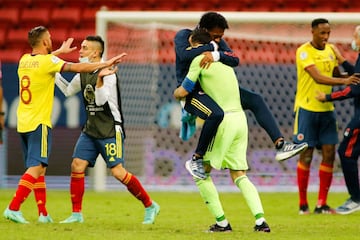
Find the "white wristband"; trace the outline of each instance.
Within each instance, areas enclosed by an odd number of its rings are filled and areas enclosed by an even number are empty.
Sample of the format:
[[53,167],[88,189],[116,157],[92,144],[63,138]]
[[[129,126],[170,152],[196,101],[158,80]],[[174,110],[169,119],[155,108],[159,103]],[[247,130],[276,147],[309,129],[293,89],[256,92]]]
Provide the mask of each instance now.
[[211,52],[213,59],[214,63],[215,62],[220,60],[220,53],[218,51],[215,51]]
[[210,44],[212,44],[214,48],[214,51],[218,51],[218,45],[215,41],[211,41]]

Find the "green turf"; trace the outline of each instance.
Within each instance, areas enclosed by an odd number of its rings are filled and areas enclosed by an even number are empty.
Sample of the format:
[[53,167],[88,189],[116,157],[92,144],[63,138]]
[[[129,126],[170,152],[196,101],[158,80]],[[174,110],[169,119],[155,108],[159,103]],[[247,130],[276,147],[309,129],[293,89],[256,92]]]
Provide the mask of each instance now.
[[[32,223],[25,225],[17,224],[0,217],[0,239],[34,239],[38,240],[53,239],[75,240],[88,239],[109,239],[113,240],[120,239],[136,240],[141,239],[161,239],[168,240],[177,239],[181,240],[194,239],[249,239],[253,240],[260,239],[300,239],[304,240],[319,239],[353,239],[359,236],[359,222],[360,212],[347,215],[314,215],[298,216],[297,193],[260,193],[266,214],[266,218],[271,228],[271,234],[252,232],[254,220],[240,193],[220,193],[227,218],[232,223],[233,233],[206,233],[205,231],[214,221],[206,207],[202,202],[199,193],[152,192],[151,196],[161,205],[161,211],[154,225],[141,225],[144,212],[142,204],[128,193],[120,191],[113,192],[97,193],[89,190],[85,194],[83,206],[83,211],[85,222],[81,224],[61,224],[57,223],[69,216],[71,209],[68,191],[49,190],[47,209],[56,223],[51,224],[37,224],[37,210],[32,194],[23,205],[21,209],[25,218]],[[1,214],[8,204],[15,190],[0,190],[0,207]],[[347,198],[347,193],[330,193],[328,204],[334,207],[342,203]],[[316,200],[316,194],[312,192],[309,196],[310,203],[314,204]],[[311,205],[311,210],[315,206]]]

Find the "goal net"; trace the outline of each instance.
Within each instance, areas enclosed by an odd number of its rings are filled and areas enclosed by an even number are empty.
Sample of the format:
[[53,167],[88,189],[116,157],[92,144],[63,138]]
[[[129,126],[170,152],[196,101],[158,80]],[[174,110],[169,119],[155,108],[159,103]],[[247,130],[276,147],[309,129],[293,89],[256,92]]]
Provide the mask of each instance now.
[[[198,122],[198,130],[193,139],[184,142],[178,137],[180,125],[180,105],[172,98],[172,93],[176,86],[175,71],[175,57],[173,39],[177,31],[183,28],[194,28],[204,12],[123,12],[101,11],[97,13],[96,31],[106,40],[106,55],[110,57],[125,51],[128,55],[119,68],[121,78],[123,105],[127,135],[125,150],[125,158],[126,168],[141,178],[148,187],[167,189],[194,187],[192,179],[184,167],[185,160],[190,159],[196,145],[202,122]],[[349,50],[354,28],[360,19],[357,13],[272,13],[222,12],[228,21],[230,29],[226,30],[224,38],[239,57],[241,64],[235,69],[241,85],[256,92],[261,93],[275,117],[284,136],[290,142],[292,138],[293,116],[293,106],[296,84],[295,51],[299,45],[312,39],[310,23],[313,18],[323,17],[329,19],[332,28],[330,41],[336,44],[349,61],[355,62],[357,55]],[[249,133],[248,162],[251,168],[248,174],[252,180],[262,191],[296,190],[296,157],[281,163],[274,160],[275,152],[271,139],[256,121],[252,113],[247,110]],[[352,106],[351,101],[336,102],[337,117],[339,125],[339,137],[342,138],[342,131],[352,115]],[[227,172],[214,171],[213,175],[216,183],[222,185],[221,190],[233,189],[234,187]],[[321,154],[315,152],[309,185],[315,187],[318,183],[317,168],[321,159]],[[344,185],[338,159],[335,168],[333,187]],[[111,187],[111,180],[107,180],[106,187]]]

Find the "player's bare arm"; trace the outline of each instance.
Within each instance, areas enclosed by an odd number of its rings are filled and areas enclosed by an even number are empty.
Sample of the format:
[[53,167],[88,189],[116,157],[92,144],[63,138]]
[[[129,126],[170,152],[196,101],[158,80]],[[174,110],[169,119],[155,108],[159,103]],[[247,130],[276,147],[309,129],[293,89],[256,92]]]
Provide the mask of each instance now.
[[175,89],[173,95],[175,99],[180,100],[187,96],[189,93],[183,86],[179,86],[179,87]]
[[62,71],[67,72],[92,72],[98,69],[107,68],[105,67],[110,67],[121,62],[123,57],[124,57],[128,54],[124,53],[122,53],[108,60],[103,62],[89,63],[66,63]]
[[319,84],[332,85],[332,86],[337,85],[342,85],[359,84],[360,82],[360,78],[357,77],[353,75],[346,78],[332,77],[328,77],[321,74],[320,73],[314,64],[313,66],[310,66],[305,69],[315,81]]

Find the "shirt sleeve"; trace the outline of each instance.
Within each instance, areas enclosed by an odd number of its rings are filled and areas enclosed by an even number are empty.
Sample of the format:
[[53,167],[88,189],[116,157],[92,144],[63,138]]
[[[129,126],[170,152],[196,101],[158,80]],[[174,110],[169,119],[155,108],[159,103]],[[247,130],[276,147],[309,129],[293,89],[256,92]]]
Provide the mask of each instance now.
[[56,73],[55,78],[55,83],[56,85],[66,97],[72,96],[79,92],[81,89],[80,75],[78,72],[69,83],[60,73]]
[[220,57],[219,61],[231,67],[235,67],[239,65],[240,61],[239,57],[237,56],[227,44],[225,40],[221,39],[220,44],[219,42],[219,47],[218,52],[219,50]]
[[48,60],[47,64],[48,72],[52,72],[54,75],[57,72],[61,72],[64,65],[65,65],[65,61],[61,59],[54,55],[50,54],[46,56],[48,56]]
[[202,70],[202,68],[200,66],[200,62],[204,55],[200,55],[197,57],[192,61],[187,75],[186,78],[187,79],[195,83],[197,82]]
[[191,33],[191,30],[187,29],[182,29],[184,30],[181,30],[176,34],[174,39],[175,51],[178,58],[183,61],[190,61],[194,59],[197,56],[207,51],[214,51],[214,48],[212,44],[206,44],[202,46],[200,46],[196,48],[190,48],[189,49],[190,45],[188,40]]
[[112,88],[116,87],[116,80],[117,82],[116,75],[114,74],[106,76],[103,79],[104,84],[100,87],[95,87],[95,101],[97,106],[101,106],[103,105],[109,100],[111,91]]
[[350,85],[345,88],[341,90],[336,91],[326,95],[326,100],[329,101],[334,101],[346,99],[355,97],[360,96],[360,86],[358,85]]

